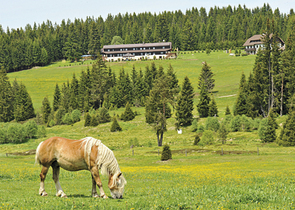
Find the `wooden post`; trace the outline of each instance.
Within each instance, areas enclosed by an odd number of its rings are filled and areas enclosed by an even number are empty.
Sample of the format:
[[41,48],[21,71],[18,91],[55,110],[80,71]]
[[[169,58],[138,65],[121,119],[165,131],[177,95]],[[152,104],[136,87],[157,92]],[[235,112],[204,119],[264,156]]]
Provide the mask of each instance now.
[[223,148],[221,148],[221,155],[223,155]]
[[132,156],[134,156],[134,150],[132,150]]
[[159,148],[158,150],[158,157],[159,155]]
[[259,155],[259,148],[257,146],[257,155]]
[[187,150],[186,148],[185,152],[186,158],[187,156]]
[[6,153],[6,157],[8,157],[8,153]]

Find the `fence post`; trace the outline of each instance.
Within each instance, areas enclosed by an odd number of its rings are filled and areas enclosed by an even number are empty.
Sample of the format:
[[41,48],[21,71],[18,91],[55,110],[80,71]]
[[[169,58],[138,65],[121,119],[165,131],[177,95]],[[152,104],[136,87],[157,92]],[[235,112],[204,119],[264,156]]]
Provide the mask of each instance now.
[[257,155],[259,155],[259,147],[257,147]]
[[134,156],[134,150],[132,150],[132,156]]
[[223,148],[221,148],[221,154],[223,157]]
[[187,150],[186,148],[185,152],[186,158],[187,156]]

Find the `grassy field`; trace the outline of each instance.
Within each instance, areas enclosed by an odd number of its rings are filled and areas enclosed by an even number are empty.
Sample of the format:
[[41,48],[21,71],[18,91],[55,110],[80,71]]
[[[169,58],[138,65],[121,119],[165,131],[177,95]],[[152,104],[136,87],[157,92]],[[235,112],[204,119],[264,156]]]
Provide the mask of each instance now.
[[[295,184],[295,148],[289,147],[280,147],[275,143],[264,144],[260,141],[257,131],[247,132],[230,132],[226,144],[216,141],[213,145],[201,147],[193,145],[195,133],[191,132],[191,127],[183,128],[183,134],[177,134],[174,125],[176,121],[173,117],[168,120],[167,131],[164,135],[164,143],[169,144],[172,151],[172,160],[162,162],[158,154],[162,148],[157,147],[156,136],[152,127],[145,123],[144,112],[145,108],[131,108],[138,113],[135,119],[129,122],[118,121],[123,131],[114,133],[110,132],[111,123],[100,124],[96,127],[84,127],[84,119],[72,125],[55,126],[47,129],[47,137],[40,139],[31,139],[27,142],[20,144],[6,144],[0,145],[0,209],[290,209],[294,209],[295,194],[294,190]],[[52,178],[52,170],[50,170],[45,182],[45,187],[49,197],[38,196],[40,167],[34,164],[34,156],[13,155],[5,153],[23,152],[36,148],[39,143],[52,136],[60,136],[73,139],[80,139],[86,136],[90,136],[101,139],[103,143],[113,150],[127,182],[123,199],[118,200],[110,199],[96,199],[91,197],[91,175],[88,171],[72,172],[61,170],[60,182],[68,198],[55,198],[55,186]],[[233,106],[242,70],[247,76],[252,69],[255,57],[251,56],[243,57],[232,57],[222,52],[213,52],[209,56],[204,53],[183,54],[176,60],[155,61],[156,65],[161,65],[165,68],[171,63],[174,68],[181,83],[186,75],[189,76],[197,93],[197,83],[202,64],[206,60],[212,68],[216,78],[215,97],[221,114],[219,121],[223,118],[226,105]],[[39,109],[44,96],[47,95],[52,99],[54,88],[56,82],[60,84],[71,79],[73,73],[79,74],[82,69],[86,69],[87,65],[77,65],[69,67],[66,62],[60,62],[46,67],[33,69],[9,74],[10,79],[16,78],[25,83],[32,97],[35,107]],[[131,71],[133,65],[139,70],[150,64],[150,61],[138,62],[109,63],[114,71],[118,72],[123,66],[126,71]],[[128,141],[138,139],[139,146],[131,149]],[[103,177],[104,190],[110,197],[110,193],[107,187],[107,178]],[[121,114],[125,109],[110,111],[110,115]],[[287,120],[285,116],[277,118],[278,125]],[[206,119],[200,119],[198,124],[204,124]],[[196,109],[193,114],[197,116]]]
[[[146,66],[151,64],[151,62],[155,62],[156,66],[162,65],[166,71],[169,64],[171,64],[175,71],[181,85],[185,76],[189,77],[196,92],[198,93],[197,85],[199,76],[202,66],[202,62],[206,61],[210,65],[215,76],[215,87],[214,89],[216,102],[220,111],[224,111],[228,104],[231,108],[235,100],[242,71],[248,76],[253,67],[255,56],[235,57],[225,53],[225,52],[220,51],[218,52],[213,52],[209,55],[202,53],[188,52],[185,54],[180,54],[178,59],[174,60],[139,61],[119,62],[107,63],[118,76],[120,69],[124,68],[126,72],[132,73],[131,72],[133,64],[138,72],[140,68],[144,72]],[[82,65],[75,63],[69,66],[69,62],[63,62],[58,62],[46,67],[32,69],[19,72],[9,73],[8,75],[11,81],[15,79],[23,82],[26,86],[30,95],[31,95],[35,109],[39,111],[45,96],[48,96],[50,101],[52,102],[55,85],[57,83],[60,85],[68,80],[71,81],[74,72],[79,79],[80,72],[86,69],[88,65],[91,68],[90,60]]]

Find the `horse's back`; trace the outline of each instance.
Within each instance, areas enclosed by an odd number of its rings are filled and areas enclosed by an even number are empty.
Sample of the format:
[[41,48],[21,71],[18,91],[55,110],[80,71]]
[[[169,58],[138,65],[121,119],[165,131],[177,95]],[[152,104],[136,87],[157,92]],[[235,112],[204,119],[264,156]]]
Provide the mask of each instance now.
[[60,137],[51,137],[40,144],[36,152],[36,160],[41,164],[45,166],[49,166],[56,161],[63,168],[67,170],[80,170],[84,169],[85,162],[84,157],[84,149],[82,140],[72,140]]

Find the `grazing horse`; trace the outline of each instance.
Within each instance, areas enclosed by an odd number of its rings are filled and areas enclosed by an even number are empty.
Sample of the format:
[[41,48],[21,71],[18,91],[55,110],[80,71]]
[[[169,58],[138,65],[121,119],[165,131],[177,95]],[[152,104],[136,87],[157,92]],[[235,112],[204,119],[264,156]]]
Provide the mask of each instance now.
[[[108,198],[104,192],[99,174],[100,169],[101,173],[109,176],[108,186],[110,190],[111,194],[114,199],[118,198],[122,198],[125,184],[127,183],[121,172],[117,161],[112,151],[101,142],[101,141],[91,137],[87,137],[80,140],[74,140],[58,137],[52,137],[43,142],[40,143],[36,151],[35,162],[41,164],[42,168],[40,175],[41,180],[40,185],[39,194],[42,196],[47,196],[44,186],[44,182],[49,168],[51,166],[53,170],[53,179],[55,183],[57,193],[56,196],[67,197],[63,191],[59,182],[59,177],[60,167],[68,171],[89,170],[92,176],[92,196],[97,197]],[[100,197],[96,190],[96,185],[99,187]]]

